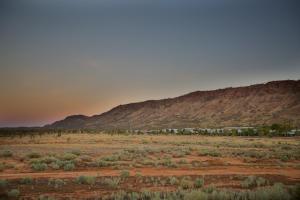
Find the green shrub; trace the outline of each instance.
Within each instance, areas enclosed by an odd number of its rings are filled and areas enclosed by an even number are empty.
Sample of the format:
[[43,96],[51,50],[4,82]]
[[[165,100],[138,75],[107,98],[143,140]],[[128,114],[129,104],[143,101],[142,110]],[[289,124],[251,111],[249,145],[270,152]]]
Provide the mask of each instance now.
[[16,198],[20,195],[20,191],[17,189],[13,189],[7,192],[8,197]]
[[214,150],[209,150],[205,149],[207,150],[203,150],[198,153],[198,155],[206,156],[219,157],[222,155],[222,154]]
[[110,188],[114,189],[118,188],[118,186],[120,182],[120,178],[115,178],[117,177],[113,178],[105,178],[104,180],[104,184],[108,185]]
[[97,166],[100,167],[104,167],[111,166],[111,163],[103,160],[99,160],[98,162],[97,160]]
[[204,184],[204,179],[202,178],[197,178],[194,183],[195,187],[197,188],[201,188]]
[[123,170],[123,172],[122,170],[120,174],[121,178],[126,178],[130,176],[130,172],[127,170]]
[[3,188],[7,186],[7,180],[3,179],[0,179],[0,188]]
[[169,183],[172,185],[178,185],[179,184],[179,180],[175,177],[171,177],[170,179],[169,177]]
[[246,188],[253,187],[257,187],[264,186],[268,184],[268,181],[265,179],[261,177],[252,176],[248,176],[241,184],[242,187]]
[[282,155],[280,158],[281,161],[286,162],[290,159],[289,158],[287,155]]
[[261,188],[255,191],[253,191],[248,194],[250,200],[261,200],[259,199],[268,200],[287,200],[291,199],[291,195],[289,193],[284,187],[284,185],[280,183],[277,183],[272,186],[273,187],[265,188]]
[[12,152],[8,150],[5,150],[1,152],[0,155],[2,157],[12,157],[13,155],[13,153]]
[[267,185],[268,183],[269,182],[265,179],[261,177],[258,177],[256,180],[256,186],[260,187],[263,186]]
[[47,169],[48,167],[46,163],[35,163],[31,165],[32,169],[36,171],[43,171]]
[[190,192],[184,196],[184,200],[206,200],[208,199],[208,195],[205,193],[201,191],[197,191],[195,190],[191,192]]
[[120,157],[119,155],[111,155],[113,156],[108,156],[101,158],[101,160],[106,161],[111,161],[112,162],[117,161],[121,158]]
[[216,187],[212,184],[209,185],[203,189],[206,193],[211,193],[216,190]]
[[5,169],[5,165],[2,163],[0,163],[0,172],[1,172]]
[[39,158],[42,156],[38,153],[36,152],[32,152],[26,155],[28,156],[26,157],[31,158]]
[[63,160],[67,160],[68,161],[73,160],[78,156],[72,153],[65,153],[62,157]]
[[193,188],[193,182],[189,180],[185,179],[182,179],[180,182],[180,187],[183,189],[188,189]]
[[81,155],[81,151],[77,149],[72,150],[70,153],[76,155],[77,156]]
[[56,170],[60,169],[60,166],[55,162],[53,164],[52,162],[49,166],[53,169]]
[[96,181],[96,177],[90,176],[80,176],[76,178],[75,182],[78,184],[94,185]]
[[20,184],[32,184],[33,183],[33,179],[30,177],[24,177],[26,178],[22,178],[20,181]]
[[64,170],[67,171],[71,171],[75,169],[75,165],[72,163],[66,163],[68,164],[64,165]]
[[136,172],[136,175],[135,175],[138,179],[141,178],[142,178],[142,176],[141,172]]
[[91,157],[87,155],[84,155],[80,157],[81,160],[85,162],[91,162],[92,161],[92,157]]
[[46,157],[42,157],[44,158],[40,159],[40,163],[41,162],[49,164],[55,162],[57,162],[58,159],[52,156],[48,156]]
[[60,179],[50,179],[49,178],[48,185],[53,186],[56,188],[59,188],[67,184],[66,183],[64,180]]

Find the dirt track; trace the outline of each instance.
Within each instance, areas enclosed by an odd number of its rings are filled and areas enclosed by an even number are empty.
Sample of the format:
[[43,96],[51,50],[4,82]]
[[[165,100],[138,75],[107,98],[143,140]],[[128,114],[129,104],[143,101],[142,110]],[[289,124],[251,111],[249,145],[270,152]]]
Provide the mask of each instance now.
[[[251,167],[229,166],[223,167],[208,167],[196,169],[179,169],[157,168],[139,168],[130,170],[130,174],[134,176],[137,171],[141,173],[144,176],[175,176],[198,175],[281,175],[286,177],[292,181],[300,181],[300,170],[293,168],[279,168],[269,167],[259,168]],[[120,176],[120,170],[104,169],[100,169],[98,170],[91,170],[81,171],[65,172],[66,171],[53,172],[26,173],[0,174],[0,178],[11,179],[17,179],[25,177],[40,178],[74,178],[81,175],[100,176]]]

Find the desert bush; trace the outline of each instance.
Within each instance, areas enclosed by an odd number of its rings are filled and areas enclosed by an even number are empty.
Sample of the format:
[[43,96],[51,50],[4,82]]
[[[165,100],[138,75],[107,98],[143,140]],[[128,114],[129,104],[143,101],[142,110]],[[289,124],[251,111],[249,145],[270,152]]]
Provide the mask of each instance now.
[[67,171],[71,171],[75,169],[75,165],[72,163],[66,163],[68,164],[64,165],[64,170]]
[[2,163],[0,163],[0,172],[1,172],[5,169],[5,165]]
[[0,179],[0,188],[3,188],[7,186],[7,180],[3,179]]
[[281,161],[286,162],[290,159],[289,158],[287,155],[281,155],[280,158]]
[[206,200],[208,199],[208,195],[205,193],[201,191],[197,191],[195,190],[193,191],[188,193],[184,196],[184,200]]
[[261,177],[252,176],[248,176],[241,184],[241,186],[245,188],[254,187],[258,187],[263,186],[269,183],[268,182],[266,179],[265,179]]
[[103,183],[107,185],[111,188],[114,189],[118,188],[120,182],[120,178],[115,177],[113,178],[105,178],[103,182],[105,182]]
[[73,151],[72,149],[70,153],[76,155],[77,156],[81,155],[81,151],[77,149],[74,149]]
[[[226,191],[219,191],[215,190],[210,194],[209,195],[209,199],[216,200],[229,200],[234,198],[231,198],[232,195]],[[239,196],[235,199],[239,199],[237,198],[243,195],[241,195],[236,195]]]
[[33,183],[33,179],[30,177],[24,177],[26,178],[22,178],[20,181],[20,184],[32,184]]
[[91,157],[87,155],[84,155],[80,157],[81,160],[85,162],[91,162],[92,161],[92,157]]
[[72,153],[66,153],[62,155],[61,159],[67,161],[73,160],[78,156]]
[[55,162],[57,162],[58,159],[52,156],[46,156],[47,157],[43,157],[41,160],[40,158],[40,162],[41,162],[49,164]]
[[127,170],[122,170],[120,173],[120,177],[123,178],[128,178],[130,176],[130,172]]
[[296,184],[292,189],[291,194],[292,192],[292,196],[293,198],[291,199],[296,200],[300,199],[300,183]]
[[76,178],[75,182],[79,184],[94,185],[96,181],[96,177],[92,176],[80,176]]
[[183,178],[180,182],[180,187],[183,189],[188,189],[193,188],[193,182],[184,178],[184,180]]
[[212,184],[209,185],[202,190],[205,191],[207,193],[211,193],[216,190],[216,187]]
[[49,179],[48,184],[48,185],[53,186],[55,187],[53,188],[59,188],[67,184],[66,183],[64,180],[60,179]]
[[20,195],[20,191],[17,189],[13,189],[7,192],[7,196],[12,198],[16,198]]
[[112,156],[108,156],[101,158],[101,160],[106,161],[115,162],[113,161],[117,161],[121,158],[120,157],[119,155],[110,155]]
[[54,199],[56,198],[52,197],[45,195],[40,195],[38,198],[38,200],[56,200]]
[[258,177],[256,180],[256,186],[260,187],[263,186],[267,185],[268,184],[268,180],[265,179],[261,177]]
[[175,177],[170,177],[169,179],[169,183],[172,185],[178,185],[179,184],[179,180]]
[[32,169],[36,171],[43,171],[47,169],[48,167],[46,163],[35,163],[31,165]]
[[187,160],[183,159],[182,159],[178,161],[178,164],[187,164],[188,163]]
[[141,178],[142,178],[142,176],[141,172],[136,172],[136,175],[135,175],[138,179]]
[[31,158],[39,158],[42,156],[38,153],[36,152],[32,152],[26,155],[28,156],[26,157]]
[[55,162],[53,164],[52,162],[49,166],[53,169],[56,170],[60,169],[60,166]]
[[0,156],[3,157],[12,157],[13,155],[13,153],[12,152],[8,150],[3,150],[5,151],[1,151]]
[[204,184],[204,179],[202,178],[197,178],[194,183],[195,187],[197,188],[201,188]]
[[284,185],[280,183],[277,183],[272,186],[273,187],[265,188],[261,188],[255,191],[249,192],[248,195],[250,200],[261,200],[259,199],[268,200],[287,200],[291,199],[291,195],[289,193],[284,187]]
[[199,152],[198,151],[198,155],[202,156],[206,156],[219,157],[221,156],[221,153],[214,150],[209,150],[205,149],[203,150]]

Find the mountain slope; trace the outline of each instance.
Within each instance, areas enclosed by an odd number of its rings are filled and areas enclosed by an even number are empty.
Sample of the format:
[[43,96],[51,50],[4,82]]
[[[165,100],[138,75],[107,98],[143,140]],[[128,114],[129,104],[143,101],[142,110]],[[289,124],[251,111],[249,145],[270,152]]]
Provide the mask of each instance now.
[[256,125],[289,122],[295,125],[300,125],[300,80],[295,81],[289,80],[284,81],[275,81],[264,84],[259,84],[245,87],[229,88],[207,91],[198,91],[174,98],[158,100],[154,100],[117,106],[111,110],[102,114],[89,117],[81,115],[71,116],[47,126],[51,128],[79,128],[102,129],[148,129],[169,128],[198,127],[213,127],[236,126],[252,126]]

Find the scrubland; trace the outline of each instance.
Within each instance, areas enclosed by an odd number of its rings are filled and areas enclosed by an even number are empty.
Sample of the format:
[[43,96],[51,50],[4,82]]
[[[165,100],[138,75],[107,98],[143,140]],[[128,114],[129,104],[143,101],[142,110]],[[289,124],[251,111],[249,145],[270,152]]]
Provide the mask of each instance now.
[[300,137],[271,138],[255,137],[187,136],[161,135],[137,135],[91,134],[86,133],[76,134],[66,134],[48,134],[32,136],[12,137],[0,137],[0,199],[119,199],[248,199],[299,199],[300,170]]

